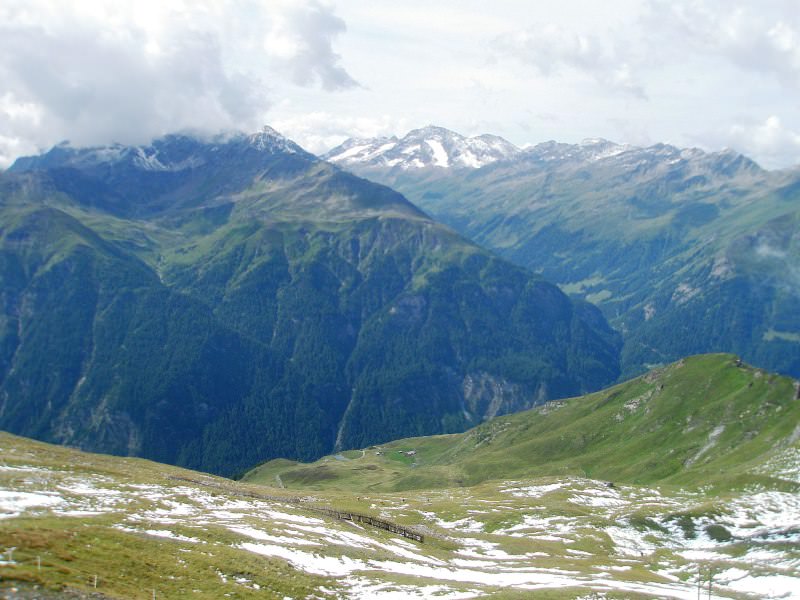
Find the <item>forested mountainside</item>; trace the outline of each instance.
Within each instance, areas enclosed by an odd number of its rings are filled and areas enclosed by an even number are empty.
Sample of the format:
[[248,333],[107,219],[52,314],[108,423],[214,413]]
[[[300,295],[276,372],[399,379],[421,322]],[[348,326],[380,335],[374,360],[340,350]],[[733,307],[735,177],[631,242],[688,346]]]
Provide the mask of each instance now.
[[201,139],[173,134],[144,147],[56,148],[40,156],[20,159],[0,179],[0,429],[98,451],[135,455],[229,475],[273,456],[312,459],[332,451],[401,437],[463,430],[491,416],[601,387],[618,377],[619,339],[597,310],[586,302],[575,302],[539,276],[492,255],[427,217],[400,194],[352,175],[316,158],[268,128],[258,134]]

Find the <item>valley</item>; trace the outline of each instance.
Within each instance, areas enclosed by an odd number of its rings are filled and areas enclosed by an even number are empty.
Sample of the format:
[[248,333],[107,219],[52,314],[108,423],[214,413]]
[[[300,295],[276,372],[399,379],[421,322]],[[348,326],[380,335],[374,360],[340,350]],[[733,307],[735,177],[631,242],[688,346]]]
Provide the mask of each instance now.
[[414,130],[403,138],[350,140],[324,157],[355,173],[395,188],[431,215],[476,242],[558,284],[569,295],[595,303],[625,340],[622,356],[623,379],[694,353],[729,351],[765,368],[800,377],[800,348],[794,336],[799,332],[798,249],[797,205],[800,175],[796,169],[767,171],[748,158],[730,150],[711,152],[662,144],[640,147],[591,138],[575,145],[548,141],[521,150],[501,139],[494,154],[484,154],[481,161],[434,160],[428,142],[434,142],[455,157],[467,152],[474,140],[436,126]]

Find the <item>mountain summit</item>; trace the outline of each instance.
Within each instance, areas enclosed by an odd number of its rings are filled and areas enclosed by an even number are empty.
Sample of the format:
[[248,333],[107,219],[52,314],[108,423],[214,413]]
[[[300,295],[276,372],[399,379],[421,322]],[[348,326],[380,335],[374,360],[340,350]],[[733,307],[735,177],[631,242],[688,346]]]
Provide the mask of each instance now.
[[442,127],[428,126],[409,132],[404,138],[390,137],[382,137],[366,139],[350,139],[325,154],[323,158],[331,162],[347,167],[358,165],[362,167],[383,167],[404,170],[426,169],[430,168],[475,169],[502,160],[507,160],[517,156],[522,152],[516,146],[501,137],[487,134],[473,137],[466,137]]

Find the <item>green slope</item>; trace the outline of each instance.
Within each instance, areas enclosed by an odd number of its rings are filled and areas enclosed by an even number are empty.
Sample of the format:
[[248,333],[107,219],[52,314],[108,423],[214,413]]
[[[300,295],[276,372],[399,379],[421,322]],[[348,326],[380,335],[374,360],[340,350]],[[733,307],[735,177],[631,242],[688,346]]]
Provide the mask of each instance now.
[[406,439],[363,450],[363,455],[328,457],[311,464],[266,463],[245,475],[245,481],[273,483],[277,476],[286,487],[359,490],[400,490],[472,485],[489,480],[551,476],[578,476],[627,483],[714,484],[739,487],[769,479],[758,475],[758,468],[786,448],[800,441],[800,402],[795,381],[741,364],[732,355],[704,355],[691,357],[601,392],[545,405],[538,409],[494,419],[463,434]]

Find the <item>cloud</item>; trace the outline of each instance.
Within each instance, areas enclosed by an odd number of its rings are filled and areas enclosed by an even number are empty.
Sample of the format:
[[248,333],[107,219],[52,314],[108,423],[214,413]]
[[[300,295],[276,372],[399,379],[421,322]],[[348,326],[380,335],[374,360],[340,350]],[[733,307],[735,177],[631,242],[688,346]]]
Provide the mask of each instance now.
[[665,67],[674,68],[692,61],[719,60],[737,69],[759,77],[772,77],[785,87],[794,91],[800,89],[800,14],[795,0],[765,0],[755,3],[738,0],[647,0],[629,23],[605,23],[591,30],[587,25],[540,23],[496,37],[493,43],[494,55],[515,58],[533,69],[538,76],[552,78],[571,72],[593,79],[607,90],[641,98],[647,98],[645,75],[655,73]]
[[293,81],[299,85],[308,85],[318,80],[325,90],[347,89],[359,85],[339,64],[340,58],[333,50],[333,38],[346,30],[345,22],[320,3],[312,0],[304,4],[296,5],[289,5],[285,13],[274,19],[273,25],[266,37],[264,47],[272,56],[273,63],[281,66],[290,73]]
[[731,125],[725,129],[706,133],[701,137],[704,142],[709,142],[718,147],[729,147],[748,155],[756,157],[763,166],[768,168],[800,164],[800,133],[784,126],[779,117],[772,115],[762,122],[751,120],[742,121]]
[[369,138],[381,136],[389,136],[401,131],[406,131],[413,126],[404,119],[385,116],[369,117],[346,115],[338,115],[322,111],[300,115],[288,116],[274,120],[272,124],[278,131],[294,140],[305,149],[313,153],[321,154],[329,150],[351,137],[360,138]]
[[316,0],[274,0],[269,3],[225,0],[203,3],[154,1],[74,3],[42,0],[7,0],[0,9],[0,167],[19,153],[67,139],[77,144],[145,142],[155,136],[182,129],[213,131],[225,129],[254,130],[263,124],[266,111],[274,100],[274,88],[289,84],[332,91],[356,86],[333,49],[333,40],[345,30],[345,23],[334,14],[331,7]]
[[494,38],[493,47],[496,54],[514,57],[532,68],[541,76],[550,77],[557,75],[566,70],[571,70],[590,77],[607,89],[645,99],[646,95],[643,85],[639,81],[630,62],[626,59],[617,42],[610,33],[603,37],[593,33],[580,33],[556,24],[539,24]]
[[642,20],[643,25],[652,33],[651,40],[655,51],[659,48],[666,53],[698,53],[719,58],[743,70],[773,76],[784,85],[795,90],[800,86],[800,14],[795,0],[763,0],[757,3],[733,2],[729,0],[700,0],[676,2],[672,0],[650,0]]

